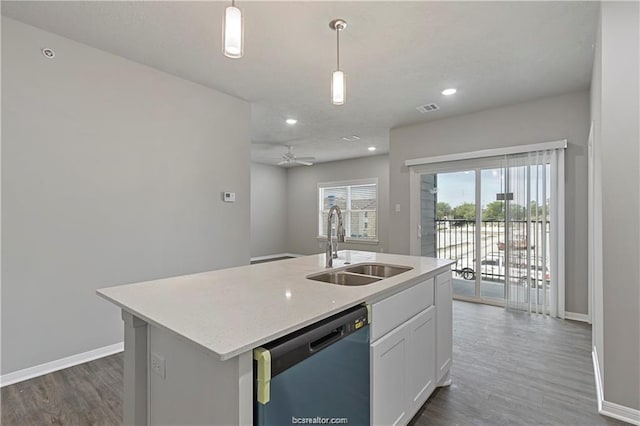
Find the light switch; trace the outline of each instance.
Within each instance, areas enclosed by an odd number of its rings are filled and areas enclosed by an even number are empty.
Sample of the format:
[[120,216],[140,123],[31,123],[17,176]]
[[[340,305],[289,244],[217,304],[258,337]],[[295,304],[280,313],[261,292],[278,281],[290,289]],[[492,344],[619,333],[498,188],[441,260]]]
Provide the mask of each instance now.
[[223,192],[223,201],[232,203],[235,202],[235,192]]
[[401,206],[400,204],[396,204],[395,206],[395,210],[396,212],[400,212],[401,210]]

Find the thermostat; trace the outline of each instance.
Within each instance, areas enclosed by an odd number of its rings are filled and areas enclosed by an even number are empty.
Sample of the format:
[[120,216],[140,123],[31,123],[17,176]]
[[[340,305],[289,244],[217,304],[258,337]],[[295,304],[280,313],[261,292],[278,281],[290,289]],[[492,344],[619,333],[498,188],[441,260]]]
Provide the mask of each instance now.
[[223,201],[226,202],[235,202],[235,192],[223,192]]

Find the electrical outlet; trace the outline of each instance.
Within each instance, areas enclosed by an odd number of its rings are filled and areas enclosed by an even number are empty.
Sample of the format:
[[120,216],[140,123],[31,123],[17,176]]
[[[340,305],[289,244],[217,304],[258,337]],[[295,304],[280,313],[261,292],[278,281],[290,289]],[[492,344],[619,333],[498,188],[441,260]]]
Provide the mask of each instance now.
[[150,359],[150,363],[151,371],[163,379],[165,379],[166,375],[166,366],[165,359],[159,355],[151,352]]

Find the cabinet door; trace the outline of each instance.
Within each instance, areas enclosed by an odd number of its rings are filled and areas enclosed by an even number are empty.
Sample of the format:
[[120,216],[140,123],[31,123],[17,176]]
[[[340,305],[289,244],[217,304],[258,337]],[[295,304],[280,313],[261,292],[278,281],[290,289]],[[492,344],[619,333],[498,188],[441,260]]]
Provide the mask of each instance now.
[[451,271],[438,275],[436,279],[436,344],[437,352],[436,359],[437,373],[436,381],[439,382],[445,375],[450,368],[452,360],[452,290]]
[[435,340],[436,342],[435,307],[432,306],[416,316],[408,322],[409,331],[407,358],[407,395],[409,406],[409,413],[413,415],[425,403],[428,397],[435,388],[436,349]]
[[371,366],[372,370],[371,381],[371,419],[373,425],[388,426],[398,424],[404,424],[408,421],[407,417],[406,375],[405,371],[408,346],[408,328],[406,324],[397,328],[375,342],[371,346]]

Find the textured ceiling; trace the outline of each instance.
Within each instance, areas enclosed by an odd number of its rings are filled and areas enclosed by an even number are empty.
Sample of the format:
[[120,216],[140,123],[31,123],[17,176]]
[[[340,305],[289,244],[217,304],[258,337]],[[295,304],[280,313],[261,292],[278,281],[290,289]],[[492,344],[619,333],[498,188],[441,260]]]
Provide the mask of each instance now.
[[[318,162],[369,155],[367,146],[378,146],[376,154],[388,152],[388,132],[390,128],[588,88],[590,80],[598,7],[596,2],[237,2],[245,17],[245,57],[234,61],[221,55],[221,29],[223,8],[230,2],[55,2],[2,2],[2,14],[26,23],[245,99],[252,104],[252,160],[276,165],[287,144],[294,145],[297,156],[315,156]],[[339,107],[330,104],[330,75],[335,66],[335,34],[327,24],[336,16],[345,19],[349,26],[341,35],[341,64],[347,76],[347,102]],[[421,115],[414,107],[431,102],[437,103],[441,110]],[[458,94],[444,98],[440,90],[456,86]],[[347,143],[340,138],[356,134],[362,140]],[[283,122],[287,116],[299,119],[294,127]]]

